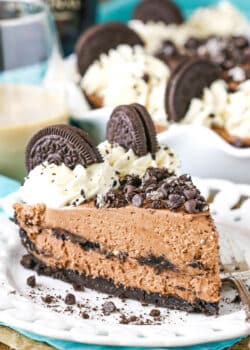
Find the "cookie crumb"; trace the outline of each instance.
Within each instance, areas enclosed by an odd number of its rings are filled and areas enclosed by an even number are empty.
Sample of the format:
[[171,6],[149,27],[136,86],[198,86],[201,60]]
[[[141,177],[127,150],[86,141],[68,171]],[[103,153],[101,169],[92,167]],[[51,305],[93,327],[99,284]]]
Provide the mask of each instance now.
[[28,277],[26,282],[29,287],[34,288],[36,287],[36,280],[35,276],[32,276]]
[[113,313],[117,311],[116,305],[113,302],[109,301],[110,302],[106,302],[104,303],[102,308],[103,310],[104,315],[111,315],[109,314]]
[[69,305],[73,305],[76,304],[76,299],[74,295],[70,293],[66,295],[65,300],[65,304]]
[[153,317],[159,317],[161,314],[160,310],[154,309],[151,310],[149,315]]

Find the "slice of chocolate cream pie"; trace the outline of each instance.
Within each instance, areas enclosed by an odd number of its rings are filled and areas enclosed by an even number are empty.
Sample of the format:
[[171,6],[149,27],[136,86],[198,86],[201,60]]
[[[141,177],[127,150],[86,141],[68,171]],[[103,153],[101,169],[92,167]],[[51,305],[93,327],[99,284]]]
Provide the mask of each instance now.
[[35,270],[40,274],[45,275],[102,292],[176,309],[212,314],[216,313],[220,296],[220,282],[218,256],[218,235],[206,202],[188,175],[176,176],[178,161],[170,149],[157,143],[154,127],[151,119],[144,107],[137,104],[126,106],[119,106],[112,113],[107,129],[107,140],[96,148],[86,133],[74,127],[58,125],[43,129],[31,139],[26,151],[26,164],[29,173],[20,191],[20,202],[14,205],[16,221],[20,228],[21,241],[29,253],[21,259],[24,266]]

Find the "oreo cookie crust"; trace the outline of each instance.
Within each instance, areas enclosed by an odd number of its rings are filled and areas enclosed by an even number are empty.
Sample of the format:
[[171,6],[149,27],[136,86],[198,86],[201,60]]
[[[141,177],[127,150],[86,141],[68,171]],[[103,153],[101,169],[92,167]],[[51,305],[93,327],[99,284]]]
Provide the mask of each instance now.
[[142,40],[138,34],[126,25],[122,23],[116,22],[111,22],[102,24],[92,27],[83,34],[78,41],[76,48],[77,60],[79,72],[83,76],[89,67],[93,62],[99,58],[102,53],[108,53],[110,49],[114,49],[121,44],[126,44],[130,46],[134,46],[138,45],[143,46],[144,44]]
[[193,98],[197,98],[201,96],[204,88],[210,86],[212,82],[219,78],[219,70],[217,66],[213,63],[209,61],[202,59],[191,59],[181,64],[175,69],[171,75],[166,89],[165,100],[165,106],[169,121],[179,122],[182,118],[183,119]]
[[117,144],[121,146],[127,150],[131,149],[139,156],[143,156],[149,153],[155,154],[158,148],[158,144],[156,138],[156,134],[154,126],[150,116],[144,107],[138,104],[134,104],[130,105],[125,105],[119,106],[115,108],[112,114],[108,123],[107,130],[107,137],[108,141],[112,144]]
[[80,129],[72,126],[64,125],[55,125],[44,128],[34,135],[27,146],[25,158],[26,158],[26,167],[28,172],[32,170],[32,169],[46,161],[50,164],[53,163],[57,165],[64,164],[71,169],[74,169],[76,165],[80,164],[84,166],[88,166],[92,164],[102,162],[102,158],[97,149],[92,142],[87,133]]
[[139,20],[145,23],[150,22],[162,22],[166,24],[166,25],[171,24],[180,24],[184,21],[183,16],[180,9],[176,4],[169,0],[143,0],[135,9],[133,15],[133,19]]

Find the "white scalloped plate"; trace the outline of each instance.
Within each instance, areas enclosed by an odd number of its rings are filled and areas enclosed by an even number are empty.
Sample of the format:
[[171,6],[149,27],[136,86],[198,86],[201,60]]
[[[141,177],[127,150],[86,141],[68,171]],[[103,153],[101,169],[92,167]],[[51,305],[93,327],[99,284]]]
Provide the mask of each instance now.
[[[157,324],[149,314],[153,306],[143,306],[137,301],[125,301],[115,298],[109,299],[106,295],[89,290],[81,293],[73,291],[80,306],[74,306],[68,310],[63,300],[56,298],[54,302],[50,305],[44,303],[40,298],[46,294],[64,297],[68,292],[72,292],[71,286],[62,282],[44,277],[36,276],[38,288],[32,289],[26,285],[26,278],[34,273],[21,268],[19,262],[24,250],[19,241],[17,228],[11,221],[0,215],[0,242],[1,246],[0,257],[0,321],[10,326],[53,338],[93,344],[154,347],[175,346],[184,346],[229,339],[250,334],[249,324],[245,323],[245,313],[240,304],[231,302],[235,297],[235,291],[228,289],[223,291],[223,299],[221,303],[219,316],[209,317],[198,314],[192,314],[160,308],[161,314],[161,325]],[[211,210],[216,221],[219,231],[229,235],[237,243],[250,264],[250,199],[246,199],[250,194],[250,186],[244,185],[235,185],[231,183],[219,180],[196,180],[198,186],[206,197],[212,190],[216,190],[217,194],[211,206]],[[120,312],[107,316],[102,315],[102,305],[107,299],[113,301],[123,314],[128,317],[132,315],[141,316],[144,321],[149,320],[152,326],[144,325],[125,325],[119,324]],[[0,205],[9,211],[15,196],[11,195],[8,199],[1,200]],[[79,316],[81,312],[88,312],[90,319],[86,320]],[[230,209],[240,202],[241,206],[236,209]]]

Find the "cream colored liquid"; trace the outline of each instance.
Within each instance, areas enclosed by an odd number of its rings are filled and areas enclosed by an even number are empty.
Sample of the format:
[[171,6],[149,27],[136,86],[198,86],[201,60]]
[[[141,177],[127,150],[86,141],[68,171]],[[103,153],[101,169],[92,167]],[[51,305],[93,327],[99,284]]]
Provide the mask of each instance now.
[[43,88],[23,85],[10,85],[4,84],[0,86],[0,174],[12,177],[21,181],[25,175],[24,155],[26,146],[30,138],[40,129],[46,126],[53,124],[67,123],[69,118],[68,112],[63,97],[49,91]]

